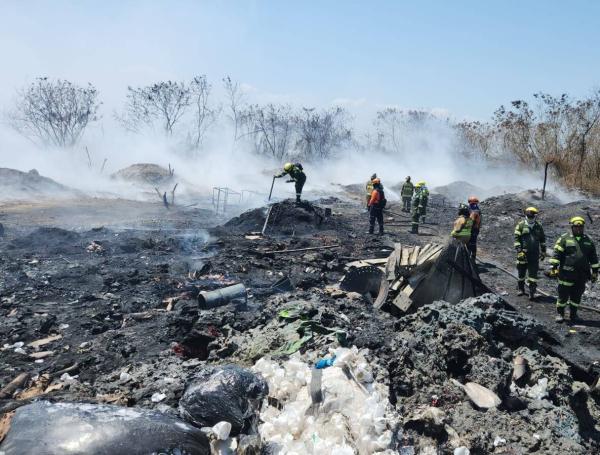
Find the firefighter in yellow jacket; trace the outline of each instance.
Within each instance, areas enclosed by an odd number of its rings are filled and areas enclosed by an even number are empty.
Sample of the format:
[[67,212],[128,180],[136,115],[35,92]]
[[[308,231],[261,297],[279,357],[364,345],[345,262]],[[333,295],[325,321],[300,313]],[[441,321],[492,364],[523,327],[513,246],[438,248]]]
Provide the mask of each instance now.
[[554,247],[554,255],[550,262],[552,266],[551,276],[558,276],[557,322],[564,321],[565,307],[570,306],[570,318],[572,322],[578,320],[577,311],[588,280],[597,281],[600,266],[594,242],[584,232],[585,219],[577,215],[570,220],[571,232],[562,235],[557,241]]

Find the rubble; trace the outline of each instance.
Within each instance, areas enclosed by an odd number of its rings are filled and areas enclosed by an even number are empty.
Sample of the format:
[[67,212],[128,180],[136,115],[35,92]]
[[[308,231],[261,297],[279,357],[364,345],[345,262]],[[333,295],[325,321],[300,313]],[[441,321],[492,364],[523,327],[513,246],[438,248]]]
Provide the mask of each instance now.
[[[0,392],[1,432],[8,427],[0,452],[18,441],[6,416],[18,416],[34,398],[47,407],[62,406],[73,415],[83,404],[116,413],[132,413],[169,420],[162,429],[186,430],[182,441],[203,441],[196,452],[283,453],[282,447],[294,448],[299,453],[593,453],[600,448],[597,423],[600,416],[593,365],[581,363],[580,351],[591,357],[599,333],[593,324],[568,328],[576,331],[564,339],[544,316],[553,312],[552,304],[526,302],[519,308],[511,293],[514,282],[480,262],[460,284],[462,295],[448,294],[448,276],[464,276],[446,260],[458,249],[446,245],[455,209],[432,206],[431,215],[440,225],[431,225],[432,236],[411,236],[406,226],[391,226],[386,237],[366,237],[367,219],[354,202],[333,199],[333,215],[316,223],[324,209],[314,202],[298,206],[289,200],[277,203],[282,211],[264,235],[246,234],[263,228],[266,209],[253,210],[206,233],[206,214],[181,211],[178,224],[169,224],[170,213],[143,229],[84,226],[76,230],[7,219],[7,237],[0,238],[2,283],[0,293]],[[508,211],[508,199],[492,199],[485,212],[480,244],[483,258],[513,267],[512,231],[518,212]],[[421,272],[438,294],[423,298],[407,312],[394,312],[393,303],[409,277]],[[550,206],[542,213],[550,238],[565,229],[565,211],[585,212],[581,203]],[[244,287],[243,299],[225,299],[217,305],[201,305],[198,298],[234,285]],[[347,287],[350,270],[372,270],[357,287]],[[214,391],[226,396],[229,407],[214,405]],[[594,221],[600,213],[599,206],[589,203],[586,208]],[[492,398],[490,404],[470,398],[466,391]],[[426,270],[419,269],[419,260],[434,252]],[[103,247],[102,255],[86,251],[94,243]],[[585,299],[593,305],[595,288],[591,288]],[[382,281],[388,288],[381,304]],[[476,279],[497,294],[479,288]],[[219,383],[219,374],[231,379]]]

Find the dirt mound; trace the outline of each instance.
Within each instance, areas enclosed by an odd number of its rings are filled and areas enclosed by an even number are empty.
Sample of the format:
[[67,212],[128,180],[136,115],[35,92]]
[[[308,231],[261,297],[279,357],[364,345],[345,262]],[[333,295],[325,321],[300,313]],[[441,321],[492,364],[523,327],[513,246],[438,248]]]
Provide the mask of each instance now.
[[309,233],[319,229],[329,229],[336,228],[338,225],[332,217],[327,215],[324,209],[307,201],[297,204],[291,200],[286,200],[281,202],[273,204],[270,209],[270,214],[268,208],[264,207],[248,211],[229,221],[223,226],[229,230],[239,233],[262,231],[267,215],[269,216],[266,232],[269,234],[280,234],[289,235],[294,233],[298,234]]
[[525,207],[533,205],[539,209],[547,209],[561,206],[562,204],[558,198],[552,194],[546,193],[544,201],[541,197],[541,191],[531,189],[518,193],[512,193],[491,197],[481,203],[482,208],[489,212],[505,214],[514,213],[522,214]]
[[152,163],[137,163],[120,170],[112,174],[110,178],[136,183],[152,185],[157,185],[171,182],[173,178],[173,171]]
[[45,252],[60,253],[73,248],[80,248],[80,235],[75,232],[63,229],[51,227],[43,227],[35,230],[29,234],[14,240],[7,246],[11,249],[31,249],[38,252]]
[[23,172],[18,170],[7,168],[0,168],[0,198],[6,200],[28,198],[32,197],[37,198],[75,195],[75,191],[47,177],[41,176],[37,170],[33,169],[28,172]]
[[432,188],[432,192],[442,195],[447,201],[456,204],[467,201],[468,197],[472,195],[476,195],[481,198],[484,193],[483,189],[464,181],[457,181],[446,185],[436,187]]

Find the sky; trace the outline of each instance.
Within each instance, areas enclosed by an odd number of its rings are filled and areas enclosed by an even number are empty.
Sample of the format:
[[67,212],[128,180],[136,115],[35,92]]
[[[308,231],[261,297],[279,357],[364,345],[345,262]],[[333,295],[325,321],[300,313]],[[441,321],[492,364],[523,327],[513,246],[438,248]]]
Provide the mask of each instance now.
[[81,83],[91,82],[98,87],[106,106],[113,110],[123,100],[128,85],[140,85],[163,79],[186,80],[197,74],[205,74],[218,90],[221,78],[227,75],[244,84],[249,94],[258,102],[282,101],[311,106],[327,106],[337,102],[354,110],[374,111],[384,106],[441,110],[457,118],[487,120],[498,106],[540,91],[581,97],[600,86],[600,2],[592,1],[357,1],[289,1],[277,0],[199,1],[55,0],[49,1],[1,0],[0,5],[0,105],[4,108],[14,99],[15,91],[38,76],[60,77]]

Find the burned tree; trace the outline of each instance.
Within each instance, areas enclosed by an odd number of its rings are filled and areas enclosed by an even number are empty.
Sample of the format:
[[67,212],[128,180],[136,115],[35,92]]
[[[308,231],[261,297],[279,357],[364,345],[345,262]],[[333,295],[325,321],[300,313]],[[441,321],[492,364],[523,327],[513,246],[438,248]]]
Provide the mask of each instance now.
[[205,75],[194,77],[189,86],[190,96],[194,111],[194,118],[192,130],[190,134],[192,148],[199,149],[202,145],[203,141],[208,130],[216,121],[218,114],[218,110],[211,107],[209,101],[212,87],[208,82]]
[[303,108],[301,114],[294,117],[295,124],[297,131],[296,147],[299,153],[306,158],[326,158],[330,156],[338,149],[351,140],[352,136],[351,130],[347,125],[347,113],[342,107],[336,107],[318,112],[313,108]]
[[223,78],[223,82],[227,98],[227,103],[228,115],[233,127],[233,138],[234,142],[239,140],[241,134],[242,124],[244,120],[243,116],[244,94],[238,82],[235,82],[228,76]]
[[432,122],[440,122],[439,118],[429,112],[420,110],[404,110],[396,108],[387,108],[377,112],[376,116],[375,125],[379,142],[383,151],[398,153],[404,153],[406,148],[404,140],[407,131],[414,130],[421,130]]
[[34,142],[61,147],[71,147],[79,141],[89,124],[98,120],[98,114],[99,106],[97,89],[91,83],[84,87],[79,86],[69,81],[60,79],[52,80],[45,77],[38,79],[19,92],[15,108],[9,115],[9,123],[21,134]]
[[123,126],[130,131],[138,132],[144,127],[153,128],[157,121],[166,136],[172,136],[175,127],[182,118],[189,108],[192,100],[192,90],[184,82],[162,81],[146,87],[128,87],[127,98],[123,115],[117,117]]
[[269,104],[265,106],[253,105],[248,108],[240,114],[246,129],[245,135],[253,140],[254,146],[257,153],[271,156],[277,159],[281,159],[288,154],[293,131],[293,120],[291,107],[288,105],[279,105]]

